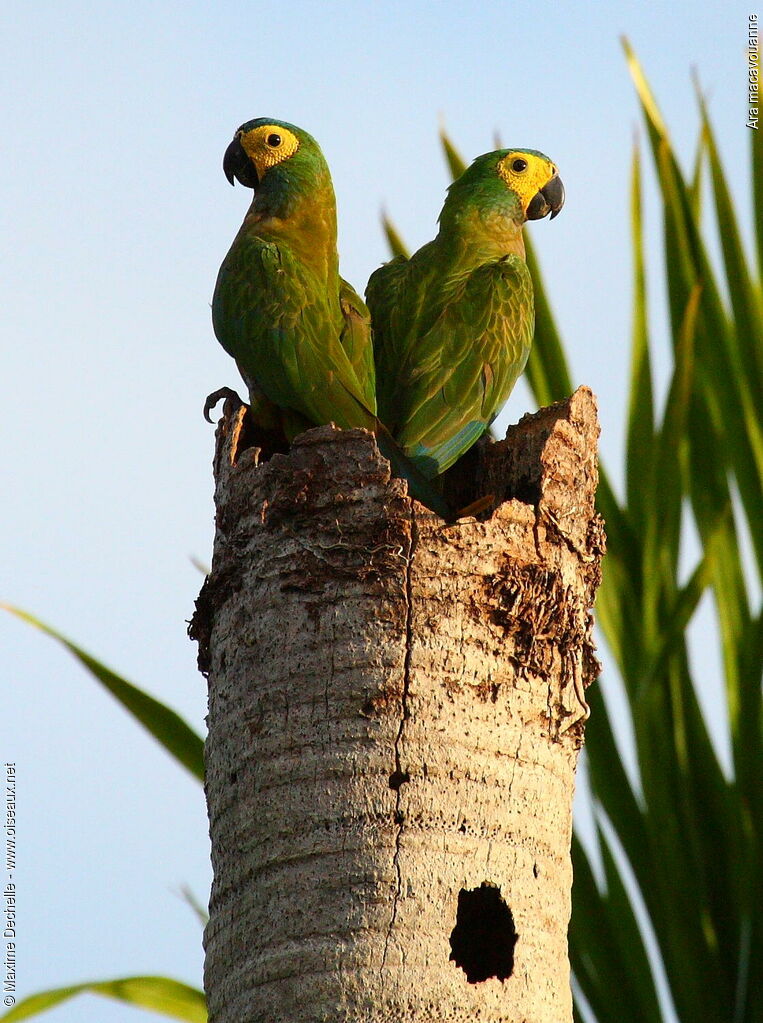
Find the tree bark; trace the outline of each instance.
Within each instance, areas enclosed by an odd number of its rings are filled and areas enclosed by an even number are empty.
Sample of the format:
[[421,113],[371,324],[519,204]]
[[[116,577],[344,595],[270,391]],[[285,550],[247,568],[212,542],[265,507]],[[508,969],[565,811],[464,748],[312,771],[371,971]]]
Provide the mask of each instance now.
[[493,493],[498,507],[485,521],[462,520],[450,526],[410,499],[366,432],[323,427],[309,431],[267,461],[248,436],[245,409],[223,420],[218,432],[215,466],[216,533],[212,569],[198,600],[190,632],[199,642],[199,664],[209,681],[207,789],[214,876],[206,941],[205,979],[211,1023],[463,1021],[561,1023],[572,1019],[566,934],[570,911],[570,839],[574,772],[587,712],[584,690],[599,672],[591,637],[593,604],[605,536],[595,511],[597,419],[593,395],[583,387],[570,399],[523,419],[502,442],[482,446],[469,465],[469,477],[449,484],[461,493]]

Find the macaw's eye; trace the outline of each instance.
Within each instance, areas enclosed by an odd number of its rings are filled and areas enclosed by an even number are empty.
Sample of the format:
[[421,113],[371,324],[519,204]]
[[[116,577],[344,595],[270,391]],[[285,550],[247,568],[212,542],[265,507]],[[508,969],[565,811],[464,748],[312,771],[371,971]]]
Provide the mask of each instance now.
[[521,158],[516,158],[512,163],[512,170],[518,173],[522,172],[528,167],[527,161]]
[[267,144],[273,148],[277,148],[281,145],[282,139],[280,135],[275,133],[271,133],[267,138]]

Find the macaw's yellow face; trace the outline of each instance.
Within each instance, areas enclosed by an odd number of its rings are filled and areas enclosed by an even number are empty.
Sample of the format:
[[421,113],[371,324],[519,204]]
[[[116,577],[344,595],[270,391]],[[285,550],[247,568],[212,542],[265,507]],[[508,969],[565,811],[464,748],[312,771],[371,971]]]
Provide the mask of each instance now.
[[281,125],[271,124],[262,124],[248,131],[240,130],[238,136],[241,146],[254,165],[260,181],[269,169],[293,156],[300,146],[300,141],[294,133]]
[[551,212],[551,220],[556,216],[564,202],[564,190],[555,165],[545,155],[532,151],[518,151],[512,150],[499,161],[497,167],[500,176],[506,184],[519,198],[526,219],[539,219]]
[[[223,161],[223,169],[228,180],[232,185],[236,179],[242,185],[255,189],[259,187],[267,171],[291,158],[300,149],[301,141],[296,132],[284,124],[272,123],[264,119],[257,119],[246,123],[239,128],[227,149]],[[308,149],[310,145],[309,136],[305,136]]]

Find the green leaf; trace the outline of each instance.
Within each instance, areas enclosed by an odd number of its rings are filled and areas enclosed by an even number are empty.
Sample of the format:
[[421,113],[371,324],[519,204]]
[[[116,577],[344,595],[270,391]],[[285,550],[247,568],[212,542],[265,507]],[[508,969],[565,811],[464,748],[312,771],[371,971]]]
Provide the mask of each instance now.
[[572,844],[573,882],[572,914],[569,928],[570,958],[572,970],[599,1023],[619,1023],[618,1007],[610,993],[618,988],[615,979],[616,968],[611,953],[611,936],[606,901],[597,886],[587,855],[577,836],[573,835]]
[[704,135],[707,139],[709,158],[717,218],[726,274],[726,280],[733,312],[735,331],[740,360],[751,385],[753,399],[759,410],[763,405],[763,318],[761,314],[759,293],[754,289],[743,248],[735,210],[723,171],[720,158],[704,100],[699,96]]
[[650,1020],[659,1018],[659,1004],[654,981],[640,928],[619,867],[615,859],[606,833],[597,821],[598,838],[604,864],[607,895],[607,908],[612,936],[612,954],[618,956],[622,965],[620,981],[616,989],[622,994],[617,998],[619,1004],[628,1003],[636,1020]]
[[755,368],[746,366],[737,331],[726,310],[692,210],[692,202],[658,110],[635,56],[625,43],[630,68],[640,99],[658,172],[664,207],[667,279],[674,336],[678,336],[680,323],[691,289],[701,283],[702,295],[696,338],[699,394],[716,429],[724,436],[722,460],[733,469],[750,526],[759,572],[763,579],[763,532],[756,525],[763,502],[763,436],[755,390],[750,378]]
[[[744,624],[738,635],[734,659],[735,681],[739,688],[738,703],[740,709],[738,726],[733,737],[733,747],[735,772],[740,795],[749,816],[748,831],[756,837],[759,857],[763,848],[763,694],[761,690],[761,666],[763,662],[763,607],[756,616],[751,616]],[[758,909],[758,917],[763,927],[763,911]],[[758,905],[763,906],[763,899]]]
[[157,741],[197,779],[204,781],[203,741],[178,714],[117,674],[54,629],[27,612],[7,604],[0,604],[0,608],[4,609],[37,628],[64,646],[140,723]]
[[679,1018],[722,1022],[727,1020],[726,1009],[731,997],[724,950],[719,949],[717,921],[709,913],[709,893],[697,828],[703,828],[702,807],[694,803],[691,777],[685,768],[692,749],[686,733],[686,702],[689,695],[686,684],[686,666],[681,655],[674,656],[669,675],[660,685],[651,685],[634,716],[638,753],[646,811],[645,820],[651,869],[646,875],[632,864],[657,938]]
[[202,904],[188,885],[182,885],[180,891],[180,895],[193,912],[202,926],[205,927],[209,921],[209,914],[207,909]]
[[[634,727],[641,793],[632,792],[599,691],[591,692],[587,745],[592,790],[615,831],[632,868],[657,940],[679,1019],[687,1021],[754,1023],[763,1012],[755,971],[763,956],[763,705],[763,613],[748,587],[737,522],[744,515],[761,578],[763,569],[763,435],[760,419],[763,348],[761,287],[746,260],[734,206],[701,97],[702,128],[690,183],[684,179],[657,105],[628,42],[623,43],[643,112],[658,178],[664,221],[665,265],[675,369],[660,426],[655,426],[644,283],[638,157],[634,161],[633,205],[635,301],[627,464],[627,506],[620,507],[604,475],[598,505],[607,518],[608,549],[596,615],[622,672]],[[598,835],[608,886],[600,893],[576,850],[574,898],[585,905],[574,907],[570,938],[575,974],[600,1023],[613,1019],[612,991],[627,1013],[648,972],[626,903],[627,891],[617,857],[609,856],[606,839]],[[725,779],[699,704],[688,658],[686,628],[709,585],[713,589],[720,631],[735,778]],[[700,232],[702,167],[708,161],[726,279],[716,274]],[[763,143],[755,130],[752,138],[757,244],[763,255]],[[702,541],[702,554],[687,583],[679,581],[686,541],[687,497]],[[625,949],[637,957],[626,965],[627,981],[615,977]],[[610,913],[625,924],[613,935]],[[657,1018],[654,1004],[641,1018]]]
[[746,649],[751,617],[738,538],[732,508],[732,498],[721,449],[724,441],[713,429],[708,417],[699,406],[693,409],[690,426],[691,442],[689,484],[693,510],[708,559],[718,615],[732,746],[738,783],[751,794],[759,789],[757,764],[763,767],[759,725],[760,695],[759,678],[750,685],[740,670],[740,654]]
[[563,347],[547,297],[539,265],[530,238],[525,234],[526,261],[533,280],[535,300],[535,333],[532,347],[525,372],[536,400],[541,407],[566,398],[572,394],[574,390]]
[[393,223],[389,218],[386,213],[382,213],[382,226],[385,234],[392,258],[399,256],[408,258],[410,254],[409,250],[402,239]]
[[616,498],[603,465],[599,465],[599,485],[596,496],[597,508],[605,522],[608,550],[602,566],[603,576],[597,599],[597,619],[621,672],[625,673],[627,664],[633,658],[641,614],[640,576],[642,555],[641,546],[633,528],[627,510],[622,508]]
[[632,906],[619,872],[600,827],[597,822],[597,844],[605,866],[606,891],[599,890],[582,844],[574,836],[572,846],[573,876],[573,907],[570,928],[571,966],[585,996],[595,1011],[598,1023],[638,1023],[659,1018],[659,1004],[644,945]]
[[651,498],[651,488],[645,486],[645,481],[650,480],[653,472],[654,408],[652,377],[647,320],[646,279],[644,263],[642,232],[641,171],[638,147],[634,145],[631,188],[631,217],[633,250],[634,302],[631,352],[630,387],[626,457],[627,500],[636,525],[643,523],[647,510],[646,504]]
[[641,805],[626,773],[600,686],[596,685],[589,690],[588,696],[591,712],[586,728],[586,749],[592,788],[595,795],[615,829],[637,877],[647,876],[652,867]]
[[667,130],[653,95],[633,49],[626,36],[621,36],[621,44],[624,50],[629,70],[643,108],[647,117],[648,125],[661,136],[667,137]]
[[641,482],[644,491],[643,600],[645,650],[653,649],[661,641],[659,633],[664,632],[665,604],[672,605],[679,562],[684,486],[684,471],[681,456],[686,444],[685,436],[692,403],[692,387],[694,375],[696,325],[701,294],[701,286],[695,285],[689,295],[675,350],[675,365],[666,402],[662,425],[654,440],[653,474]]
[[0,1018],[3,1023],[12,1023],[38,1015],[78,995],[89,993],[111,998],[135,1007],[153,1011],[174,1019],[197,1023],[205,1023],[207,1016],[204,992],[172,979],[159,976],[140,976],[95,982],[89,982],[39,993],[22,1000]]
[[439,134],[445,158],[453,181],[462,175],[466,168],[466,163],[454,146],[444,128],[441,128]]
[[707,550],[704,556],[694,570],[686,584],[680,588],[672,605],[662,615],[656,649],[646,663],[639,680],[639,688],[636,696],[637,700],[643,698],[644,690],[666,675],[670,660],[685,640],[685,632],[711,579],[712,573],[710,559]]
[[705,162],[707,147],[707,138],[704,128],[700,128],[693,170],[689,191],[692,213],[697,223],[701,222],[702,202],[702,186],[703,178],[702,173]]

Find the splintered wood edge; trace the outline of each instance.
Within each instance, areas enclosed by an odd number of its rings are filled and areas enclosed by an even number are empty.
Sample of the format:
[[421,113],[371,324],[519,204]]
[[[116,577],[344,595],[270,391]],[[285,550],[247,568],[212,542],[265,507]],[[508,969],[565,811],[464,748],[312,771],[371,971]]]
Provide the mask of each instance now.
[[[577,496],[583,497],[590,517],[598,479],[597,462],[597,444],[600,430],[595,396],[587,386],[580,386],[569,398],[523,416],[518,423],[509,426],[504,439],[485,446],[480,458],[479,475],[486,491],[497,490],[494,511],[512,497],[523,479],[530,482],[537,495],[530,503],[544,506],[544,514],[553,518],[561,514],[554,497],[567,487],[575,487]],[[231,416],[223,416],[218,423],[215,436],[214,474],[218,487],[239,470],[280,464],[288,471],[288,461],[309,448],[340,445],[347,449],[358,445],[358,471],[362,474],[362,463],[370,456],[372,462],[388,466],[388,462],[380,452],[373,434],[363,429],[341,430],[332,423],[313,428],[295,438],[288,453],[261,460],[262,449],[255,444],[243,446],[247,431],[246,415],[249,407],[241,404]],[[417,513],[425,517],[435,514],[415,501]],[[565,448],[572,452],[572,460],[564,458]],[[407,481],[399,480],[400,484],[407,494]],[[472,515],[458,521],[476,521]]]

